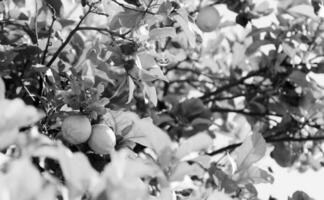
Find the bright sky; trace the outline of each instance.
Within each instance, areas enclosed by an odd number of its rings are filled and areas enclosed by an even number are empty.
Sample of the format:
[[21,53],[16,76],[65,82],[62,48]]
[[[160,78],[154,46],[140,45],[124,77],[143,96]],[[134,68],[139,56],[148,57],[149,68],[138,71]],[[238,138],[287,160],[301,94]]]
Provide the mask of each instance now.
[[311,197],[317,200],[324,199],[324,168],[316,172],[310,169],[304,173],[301,173],[296,170],[283,168],[276,164],[274,160],[269,157],[262,159],[259,164],[264,167],[261,168],[267,169],[265,168],[270,165],[274,172],[273,175],[275,180],[273,184],[260,184],[256,185],[257,189],[259,193],[259,198],[263,200],[267,200],[270,195],[280,200],[287,200],[287,196],[291,196],[296,190],[301,190],[307,193]]

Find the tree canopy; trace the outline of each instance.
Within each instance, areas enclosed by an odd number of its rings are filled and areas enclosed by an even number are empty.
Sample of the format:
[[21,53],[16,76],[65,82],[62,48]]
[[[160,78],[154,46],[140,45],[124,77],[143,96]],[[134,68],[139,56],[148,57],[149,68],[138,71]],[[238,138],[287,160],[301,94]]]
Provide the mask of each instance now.
[[[2,0],[0,6],[0,199],[5,200],[147,200],[228,200],[259,199],[255,183],[273,183],[272,168],[265,169],[258,166],[258,161],[269,156],[282,167],[303,171],[310,170],[320,170],[324,164],[323,150],[324,108],[324,12],[322,0],[311,0],[123,0]],[[312,200],[310,196],[302,191],[287,195],[288,200]]]

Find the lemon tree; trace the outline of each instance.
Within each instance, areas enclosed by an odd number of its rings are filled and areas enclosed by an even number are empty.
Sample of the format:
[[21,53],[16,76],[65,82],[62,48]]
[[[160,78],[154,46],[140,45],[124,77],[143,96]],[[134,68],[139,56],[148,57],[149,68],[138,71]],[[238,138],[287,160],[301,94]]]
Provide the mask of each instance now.
[[[234,199],[258,199],[257,183],[271,184],[276,182],[276,171],[271,167],[259,164],[266,158],[273,158],[275,165],[301,172],[309,170],[319,171],[323,166],[324,93],[323,50],[323,22],[324,12],[322,2],[317,0],[259,0],[213,0],[209,1],[191,0],[82,0],[74,1],[52,0],[2,0],[0,7],[0,199],[7,200],[111,200]],[[298,191],[286,195],[289,200],[312,199],[313,194]]]

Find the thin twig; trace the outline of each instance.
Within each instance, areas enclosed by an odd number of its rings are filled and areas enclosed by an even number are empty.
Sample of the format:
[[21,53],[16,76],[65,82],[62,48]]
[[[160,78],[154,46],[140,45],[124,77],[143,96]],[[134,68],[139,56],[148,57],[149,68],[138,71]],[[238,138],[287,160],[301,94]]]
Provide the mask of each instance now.
[[264,69],[260,69],[256,71],[252,71],[245,76],[240,79],[223,86],[219,88],[212,92],[204,94],[204,95],[200,97],[200,99],[206,102],[207,100],[208,102],[210,97],[221,93],[222,92],[227,90],[240,84],[244,83],[244,81],[252,77],[260,75],[263,73]]
[[144,13],[148,13],[154,15],[156,14],[149,11],[136,9],[137,8],[133,8],[117,1],[118,0],[112,0],[112,1],[125,9],[126,9],[138,12]]
[[[291,137],[273,138],[265,138],[266,142],[268,143],[285,142],[297,142],[314,141],[320,141],[324,140],[324,136],[319,136],[315,137],[303,137],[297,138]],[[206,154],[211,156],[219,154],[224,152],[231,151],[238,147],[243,143],[241,142],[239,143],[237,143],[226,146],[211,152],[206,153]]]
[[50,26],[49,29],[47,41],[44,52],[43,51],[42,64],[46,63],[45,62],[46,57],[48,50],[48,49],[50,45],[51,35],[53,28],[54,23],[56,20],[56,16],[55,18],[54,12],[52,16],[52,21]]
[[260,112],[251,112],[244,109],[236,109],[224,108],[216,107],[212,107],[210,110],[213,112],[228,112],[237,113],[245,115],[256,116],[266,116],[264,115],[277,116],[282,117],[282,115],[276,113]]
[[80,20],[76,26],[70,33],[67,37],[66,39],[59,48],[54,54],[53,56],[46,66],[49,67],[50,67],[59,55],[61,52],[70,41],[74,35],[78,30],[80,26],[85,19],[92,10],[92,5],[91,7],[90,5],[88,10]]
[[120,34],[116,32],[110,30],[106,28],[94,27],[81,27],[81,26],[76,30],[80,31],[84,30],[97,31],[103,33],[107,33],[113,36],[117,37],[131,41],[133,41],[133,40],[126,37],[125,36],[124,34]]

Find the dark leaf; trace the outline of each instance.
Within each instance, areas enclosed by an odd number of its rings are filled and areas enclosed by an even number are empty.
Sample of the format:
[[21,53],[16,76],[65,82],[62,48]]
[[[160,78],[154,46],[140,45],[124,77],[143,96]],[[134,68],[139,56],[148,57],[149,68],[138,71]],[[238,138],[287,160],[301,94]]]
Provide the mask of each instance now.
[[56,16],[60,16],[62,13],[61,14],[62,10],[61,9],[63,8],[63,4],[62,4],[61,0],[46,0],[44,1],[48,4],[47,5],[54,9]]

